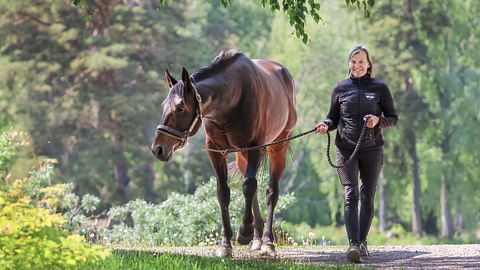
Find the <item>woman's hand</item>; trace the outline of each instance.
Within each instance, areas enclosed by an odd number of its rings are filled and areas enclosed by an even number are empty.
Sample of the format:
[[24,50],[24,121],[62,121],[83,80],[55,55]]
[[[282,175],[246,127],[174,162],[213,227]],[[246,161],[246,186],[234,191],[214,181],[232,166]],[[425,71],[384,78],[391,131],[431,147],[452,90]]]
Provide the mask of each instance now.
[[376,126],[377,125],[379,121],[379,117],[376,116],[371,114],[369,114],[364,116],[364,120],[368,121],[367,122],[367,126],[368,128],[372,128]]
[[316,128],[315,133],[317,133],[324,134],[328,132],[328,125],[322,122],[320,123],[319,123],[314,127]]

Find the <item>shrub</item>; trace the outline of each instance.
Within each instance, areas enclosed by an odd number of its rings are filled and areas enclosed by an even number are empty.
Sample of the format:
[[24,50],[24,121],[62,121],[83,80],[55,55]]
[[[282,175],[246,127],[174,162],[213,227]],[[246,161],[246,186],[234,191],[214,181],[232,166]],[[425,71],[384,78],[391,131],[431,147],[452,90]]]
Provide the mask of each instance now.
[[13,157],[15,153],[15,149],[20,146],[27,144],[24,140],[20,139],[26,135],[22,132],[7,131],[0,134],[0,175],[4,174],[7,170],[8,163]]
[[59,213],[50,213],[47,209],[33,205],[32,200],[26,194],[28,185],[28,181],[24,180],[16,180],[13,185],[5,187],[0,192],[0,243],[0,269],[66,269],[78,263],[88,261],[94,263],[104,258],[108,255],[108,251],[102,248],[90,246],[83,242],[83,237],[76,235],[71,235],[62,229],[66,221]]
[[[110,218],[119,223],[110,230],[106,232],[105,237],[110,244],[151,246],[166,245],[181,246],[203,244],[214,245],[218,240],[221,229],[221,217],[216,195],[216,181],[213,176],[207,183],[198,187],[194,194],[185,195],[176,193],[170,194],[167,200],[157,205],[140,200],[132,201],[123,206],[111,208],[108,214]],[[244,198],[240,185],[232,185],[231,194],[230,212],[232,228],[235,232],[240,226],[244,210]],[[266,177],[259,176],[258,198],[264,219],[266,214],[265,193]],[[294,202],[293,194],[281,195],[276,208],[277,213],[286,208]],[[130,217],[132,225],[127,225]]]
[[99,247],[93,247],[86,244],[83,237],[76,235],[72,235],[65,229],[72,226],[72,222],[68,222],[59,212],[66,211],[73,217],[78,217],[84,207],[86,212],[94,209],[97,202],[93,196],[84,197],[80,206],[77,198],[72,192],[72,185],[67,184],[51,185],[51,177],[53,170],[53,166],[47,163],[38,170],[31,172],[30,177],[10,183],[6,180],[11,176],[1,174],[5,171],[8,172],[8,163],[13,156],[15,148],[21,144],[14,141],[16,134],[10,132],[0,134],[0,176],[1,180],[0,187],[0,269],[68,269],[80,262],[87,262],[95,263],[107,256],[109,251]]

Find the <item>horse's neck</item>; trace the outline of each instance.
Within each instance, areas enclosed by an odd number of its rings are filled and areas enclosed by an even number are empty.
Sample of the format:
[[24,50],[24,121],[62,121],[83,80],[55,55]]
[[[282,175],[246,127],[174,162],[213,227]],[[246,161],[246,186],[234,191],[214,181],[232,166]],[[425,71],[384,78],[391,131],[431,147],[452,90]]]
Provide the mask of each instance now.
[[229,84],[225,84],[220,80],[207,79],[197,83],[196,85],[198,93],[199,93],[202,99],[201,107],[202,115],[206,116],[206,115],[215,111],[222,111],[223,113],[227,113],[231,110],[237,105],[240,98],[242,94],[240,89],[236,89]]

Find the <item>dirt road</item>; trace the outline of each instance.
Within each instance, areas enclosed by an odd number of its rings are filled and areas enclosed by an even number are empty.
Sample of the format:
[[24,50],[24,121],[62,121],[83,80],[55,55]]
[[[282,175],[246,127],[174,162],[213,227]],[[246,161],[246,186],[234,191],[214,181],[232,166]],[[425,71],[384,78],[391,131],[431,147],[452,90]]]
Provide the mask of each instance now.
[[[362,263],[356,266],[363,267],[381,269],[439,269],[446,270],[457,269],[480,270],[480,245],[431,245],[425,246],[421,245],[407,246],[373,246],[369,247],[371,257],[364,259]],[[324,247],[317,247],[277,248],[277,257],[273,260],[278,260],[325,265],[334,265],[351,264],[346,260],[343,247]],[[185,248],[151,249],[147,251],[162,253],[167,252],[186,255],[215,256],[216,248],[212,247],[197,248]],[[262,258],[259,253],[250,251],[247,246],[234,246],[233,259],[245,259]]]

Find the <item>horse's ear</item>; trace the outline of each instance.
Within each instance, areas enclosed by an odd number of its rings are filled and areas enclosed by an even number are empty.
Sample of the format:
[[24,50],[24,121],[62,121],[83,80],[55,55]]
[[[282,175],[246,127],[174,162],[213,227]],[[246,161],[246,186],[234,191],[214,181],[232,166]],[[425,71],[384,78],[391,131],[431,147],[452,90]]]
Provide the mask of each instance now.
[[186,69],[183,66],[182,75],[182,80],[185,86],[187,86],[189,84],[190,78],[188,73]]
[[171,76],[167,68],[165,71],[165,75],[168,86],[170,88],[177,83],[177,80]]

